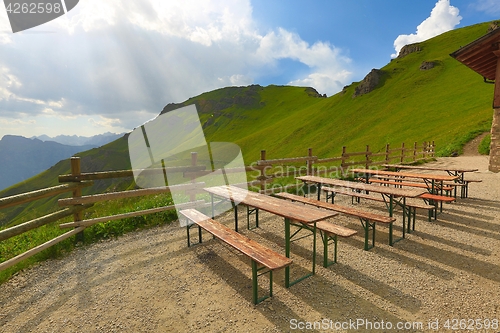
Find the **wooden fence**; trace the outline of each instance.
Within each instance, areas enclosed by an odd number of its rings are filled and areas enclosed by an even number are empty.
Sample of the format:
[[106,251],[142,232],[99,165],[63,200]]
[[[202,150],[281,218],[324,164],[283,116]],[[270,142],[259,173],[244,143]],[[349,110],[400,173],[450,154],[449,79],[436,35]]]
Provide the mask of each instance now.
[[[0,231],[0,242],[44,225],[58,221],[63,218],[73,215],[73,222],[60,224],[60,228],[72,228],[72,230],[5,261],[0,264],[0,271],[12,266],[76,234],[78,241],[83,235],[82,231],[86,228],[98,223],[167,211],[176,209],[176,205],[171,205],[109,216],[105,216],[86,220],[83,219],[83,211],[98,202],[156,194],[169,194],[174,187],[190,193],[190,201],[182,205],[186,208],[208,205],[204,200],[196,200],[196,193],[200,193],[203,184],[197,183],[196,177],[208,174],[205,167],[197,164],[197,153],[191,153],[191,166],[145,170],[150,173],[182,172],[184,178],[188,179],[189,183],[181,185],[165,186],[82,196],[82,189],[93,185],[95,181],[129,177],[134,177],[134,170],[127,170],[85,173],[81,172],[80,159],[77,157],[71,158],[71,174],[58,176],[61,185],[8,197],[0,198],[0,209],[15,206],[64,193],[72,192],[71,198],[58,199],[59,206],[63,208],[55,212]],[[359,152],[349,152],[343,147],[341,156],[321,159],[313,155],[313,150],[309,148],[307,156],[289,158],[267,159],[266,151],[262,149],[260,159],[249,166],[242,168],[227,169],[226,172],[246,172],[248,177],[254,178],[246,184],[262,193],[269,194],[297,186],[297,184],[280,185],[273,188],[273,184],[276,180],[305,175],[317,175],[344,176],[350,167],[361,166],[368,168],[383,164],[396,163],[410,163],[434,157],[434,143],[425,143],[406,147],[404,143],[399,147],[393,149],[387,144],[383,152],[373,152],[368,145],[365,151]]]

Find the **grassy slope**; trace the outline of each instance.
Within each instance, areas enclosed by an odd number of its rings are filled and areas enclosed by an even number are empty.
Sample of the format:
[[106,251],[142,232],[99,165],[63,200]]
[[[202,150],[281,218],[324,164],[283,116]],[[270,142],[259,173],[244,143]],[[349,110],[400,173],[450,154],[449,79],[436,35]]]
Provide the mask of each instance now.
[[[259,149],[267,149],[275,157],[304,155],[308,147],[313,147],[319,156],[337,155],[344,144],[353,150],[363,149],[366,144],[382,149],[386,143],[396,144],[434,140],[441,154],[449,153],[455,146],[467,133],[477,130],[481,131],[489,129],[492,114],[491,101],[493,94],[493,87],[483,83],[481,77],[449,56],[448,54],[485,33],[488,25],[484,24],[450,32],[421,44],[423,51],[394,60],[382,69],[387,73],[383,86],[366,95],[355,98],[351,97],[357,84],[351,85],[344,94],[338,94],[305,108],[300,112],[289,114],[280,113],[281,119],[254,130],[254,134],[231,138],[240,145],[247,156],[252,156],[251,160],[257,159]],[[423,71],[418,68],[423,61],[435,61],[439,65],[431,70]]]

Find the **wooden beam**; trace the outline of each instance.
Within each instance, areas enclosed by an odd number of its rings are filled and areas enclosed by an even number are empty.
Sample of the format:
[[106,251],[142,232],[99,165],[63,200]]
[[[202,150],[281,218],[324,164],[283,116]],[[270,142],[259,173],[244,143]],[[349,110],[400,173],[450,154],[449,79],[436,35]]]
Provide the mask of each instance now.
[[65,208],[59,211],[40,217],[6,229],[0,231],[0,241],[8,239],[20,234],[39,227],[49,223],[53,222],[70,215],[74,214],[75,212],[83,210],[92,206],[93,205],[86,205],[84,206],[77,206]]
[[201,183],[176,185],[134,190],[108,193],[93,195],[86,196],[75,198],[59,199],[58,202],[59,206],[67,206],[72,205],[94,203],[102,201],[109,200],[128,198],[136,197],[140,196],[166,193],[170,193],[171,189],[175,188],[187,191],[187,190],[202,189],[205,183],[199,182]]
[[3,198],[0,198],[0,208],[5,208],[26,203],[43,198],[54,196],[63,193],[72,191],[77,188],[87,187],[93,185],[92,180],[87,182],[78,183],[72,184],[65,184],[52,187],[29,192],[11,196]]
[[206,204],[204,200],[199,200],[182,204],[165,206],[143,210],[120,214],[79,221],[61,224],[59,226],[60,228],[87,227],[97,223],[108,222],[114,220],[123,219],[138,216],[156,213],[175,209],[200,207]]
[[78,233],[83,231],[86,227],[80,227],[74,229],[51,240],[34,248],[23,253],[15,257],[1,263],[0,264],[0,271],[4,270],[18,263],[23,260],[28,258],[56,244]]
[[497,57],[497,61],[495,79],[495,84],[494,97],[493,108],[496,109],[500,108],[500,50],[497,50],[493,52]]

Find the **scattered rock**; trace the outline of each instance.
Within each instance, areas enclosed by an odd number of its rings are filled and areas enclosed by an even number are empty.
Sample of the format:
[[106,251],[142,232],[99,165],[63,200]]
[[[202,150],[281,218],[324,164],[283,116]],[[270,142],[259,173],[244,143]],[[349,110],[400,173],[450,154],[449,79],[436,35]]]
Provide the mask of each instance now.
[[422,63],[420,67],[420,70],[429,70],[435,67],[436,63],[432,61],[426,61],[422,62]]

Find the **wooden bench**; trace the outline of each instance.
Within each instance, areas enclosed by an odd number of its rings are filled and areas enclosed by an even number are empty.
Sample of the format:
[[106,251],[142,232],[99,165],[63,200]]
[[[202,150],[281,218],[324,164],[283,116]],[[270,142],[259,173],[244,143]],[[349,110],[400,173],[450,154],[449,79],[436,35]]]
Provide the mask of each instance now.
[[[335,211],[350,216],[359,218],[365,231],[365,238],[364,249],[369,250],[375,246],[375,223],[380,223],[389,224],[389,245],[393,246],[394,243],[393,238],[393,223],[396,219],[392,217],[388,217],[352,208],[330,203],[304,197],[284,192],[282,192],[274,195],[281,198],[303,203],[326,209]],[[372,232],[372,246],[369,245],[369,235],[370,229]],[[404,227],[403,229],[403,239],[404,237]]]
[[[340,194],[344,195],[351,196],[353,205],[355,197],[357,199],[357,203],[359,203],[361,198],[374,201],[381,202],[385,203],[387,206],[387,202],[381,197],[355,191],[344,190],[323,186],[321,189],[327,193],[326,200],[331,199],[331,203],[334,203],[334,198],[336,194]],[[434,205],[430,205],[424,202],[420,202],[416,200],[406,199],[406,205],[410,211],[409,212],[409,216],[407,232],[411,233],[411,230],[415,231],[416,209],[422,209],[428,211],[428,220],[431,221],[435,207]],[[410,228],[411,224],[413,226]]]
[[[250,258],[252,262],[252,293],[253,303],[257,304],[271,296],[272,298],[272,283],[273,271],[290,265],[292,260],[260,244],[214,220],[194,209],[186,209],[179,212],[189,220],[195,223],[198,227],[203,229],[230,246],[244,254]],[[260,298],[258,296],[258,276],[269,272],[269,278],[270,282],[269,289],[269,294]],[[199,243],[201,243],[201,229],[199,229]],[[268,270],[259,274],[259,271],[267,269]],[[188,224],[187,231],[189,236],[189,222]]]
[[[320,221],[316,223],[316,227],[320,232],[323,241],[324,257],[323,266],[327,267],[337,262],[337,237],[339,236],[345,238],[355,235],[358,231],[345,227],[341,226],[325,221]],[[328,245],[331,240],[334,245],[334,257],[333,261],[328,262]]]
[[442,206],[443,202],[445,202],[450,203],[455,201],[456,200],[454,197],[444,196],[435,194],[427,193],[423,193],[419,198],[423,199],[427,204],[434,205],[434,218],[437,219],[437,212],[438,202],[440,205],[440,212],[442,212]]
[[[384,185],[393,185],[397,187],[401,187],[404,186],[420,188],[428,189],[432,188],[429,185],[423,182],[411,182],[393,179],[389,180],[384,178],[384,179],[376,177],[373,177],[369,179],[369,183],[376,183]],[[454,189],[455,188],[448,185],[444,186],[443,186],[442,190],[446,192],[448,196]],[[360,181],[365,181],[367,180],[363,178],[359,178]],[[441,189],[440,186],[439,189]]]
[[464,187],[462,187],[462,196],[463,198],[467,198],[468,196],[468,187],[469,183],[476,182],[482,182],[482,180],[464,179],[463,181]]
[[[433,216],[435,221],[437,219],[437,209],[439,202],[440,212],[442,212],[442,207],[443,202],[450,203],[456,201],[456,197],[446,196],[428,193],[425,193],[418,197],[424,200],[425,205],[417,205],[414,200],[412,203],[413,207],[413,217],[416,213],[416,208],[421,208],[429,210],[429,222]],[[391,184],[395,183],[400,184],[406,184],[399,182],[393,182],[370,178],[369,182],[370,181],[376,182],[382,184]],[[449,192],[453,188],[447,187],[446,191]],[[372,199],[368,196],[363,196],[368,199]],[[420,184],[425,186],[425,188],[428,188],[426,184]],[[357,194],[356,194],[357,197],[363,197]],[[336,189],[330,189],[331,191]]]

